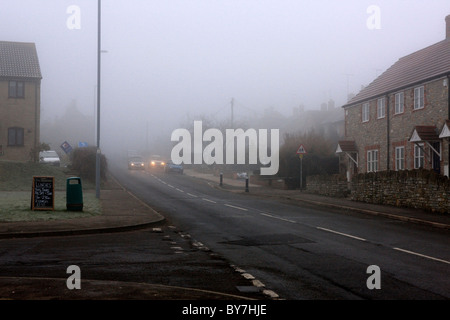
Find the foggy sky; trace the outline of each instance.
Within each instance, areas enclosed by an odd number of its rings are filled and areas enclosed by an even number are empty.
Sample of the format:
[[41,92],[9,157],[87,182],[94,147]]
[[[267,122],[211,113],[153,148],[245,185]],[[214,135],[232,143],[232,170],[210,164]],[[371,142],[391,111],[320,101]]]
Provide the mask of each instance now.
[[[323,102],[333,99],[339,108],[345,103],[348,91],[355,94],[403,56],[443,40],[445,35],[445,16],[450,14],[450,2],[446,0],[370,0],[315,1],[286,0],[102,0],[102,49],[108,51],[102,54],[102,79],[101,128],[102,143],[111,148],[125,135],[142,139],[149,125],[150,131],[175,125],[188,115],[192,117],[201,114],[227,118],[232,97],[236,102],[235,113],[262,112],[271,106],[285,115],[290,115],[293,108],[302,104],[307,109],[318,109]],[[41,94],[41,120],[52,119],[61,115],[74,99],[79,109],[85,114],[94,116],[96,111],[97,51],[97,0],[17,0],[2,2],[0,12],[0,41],[35,42],[43,76]],[[80,29],[70,30],[66,24],[70,15],[66,11],[71,4],[80,7]],[[378,29],[369,29],[367,22],[371,15],[367,10],[372,4],[380,8],[380,24]]]

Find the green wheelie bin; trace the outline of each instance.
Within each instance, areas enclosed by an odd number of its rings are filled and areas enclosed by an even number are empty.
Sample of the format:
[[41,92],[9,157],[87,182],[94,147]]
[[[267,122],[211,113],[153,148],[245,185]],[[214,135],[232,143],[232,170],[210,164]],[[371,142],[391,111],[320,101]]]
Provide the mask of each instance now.
[[70,177],[72,178],[67,178],[66,189],[66,206],[68,211],[83,211],[83,200],[82,187],[81,178],[77,177]]

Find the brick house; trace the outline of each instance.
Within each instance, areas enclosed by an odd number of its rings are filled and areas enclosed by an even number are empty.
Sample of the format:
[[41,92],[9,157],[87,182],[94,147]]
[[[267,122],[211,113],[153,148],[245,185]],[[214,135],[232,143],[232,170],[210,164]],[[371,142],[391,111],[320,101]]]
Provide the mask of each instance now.
[[27,161],[36,159],[36,150],[39,144],[40,130],[40,87],[42,78],[35,44],[31,43],[14,42],[0,41],[0,160]]
[[445,18],[446,24],[446,37],[442,41],[406,56],[400,59],[343,106],[345,114],[345,141],[339,141],[336,151],[340,158],[340,172],[346,175],[349,181],[354,174],[390,170],[408,170],[420,168],[431,169],[443,175],[449,176],[450,137],[450,15]]

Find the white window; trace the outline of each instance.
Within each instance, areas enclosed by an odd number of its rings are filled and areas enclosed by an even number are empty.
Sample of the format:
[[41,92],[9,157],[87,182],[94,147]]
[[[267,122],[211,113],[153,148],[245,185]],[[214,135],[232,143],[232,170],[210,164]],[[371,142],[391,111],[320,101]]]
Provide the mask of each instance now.
[[424,108],[424,88],[422,85],[421,87],[415,88],[414,91],[414,110],[420,109]]
[[402,92],[395,94],[395,114],[399,114],[404,112],[404,93]]
[[385,116],[385,98],[380,98],[382,99],[378,99],[377,104],[377,117],[378,119],[386,117]]
[[369,121],[369,103],[364,103],[362,106],[362,122],[365,122]]
[[367,172],[374,172],[378,171],[378,150],[369,150],[367,153]]
[[396,147],[395,150],[395,168],[397,171],[400,170],[404,170],[405,168],[405,147],[403,146],[399,147]]
[[418,144],[415,144],[414,147],[414,168],[416,169],[425,167],[424,166],[424,144],[422,143]]

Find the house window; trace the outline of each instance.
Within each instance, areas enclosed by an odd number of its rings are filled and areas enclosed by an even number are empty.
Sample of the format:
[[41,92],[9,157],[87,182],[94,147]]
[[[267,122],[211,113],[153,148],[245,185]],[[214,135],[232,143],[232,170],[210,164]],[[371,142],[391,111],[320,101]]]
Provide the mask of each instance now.
[[414,110],[420,109],[424,108],[424,88],[422,85],[421,87],[415,88],[414,91]]
[[9,98],[24,98],[25,96],[25,86],[23,81],[9,81]]
[[362,122],[368,122],[369,120],[369,103],[364,103],[362,106]]
[[400,170],[404,170],[405,168],[405,147],[403,146],[399,147],[396,147],[395,150],[395,167],[397,171]]
[[401,92],[396,94],[395,95],[395,114],[399,114],[404,112],[404,96],[403,92]]
[[383,98],[379,99],[378,98],[377,105],[377,117],[378,119],[386,117],[385,116],[385,99]]
[[378,150],[369,150],[367,153],[367,172],[374,172],[378,171]]
[[23,146],[24,144],[24,130],[23,128],[15,127],[10,127],[12,128],[8,128],[8,146]]
[[416,169],[425,167],[424,166],[424,144],[422,143],[418,144],[415,144],[414,147],[414,168]]

